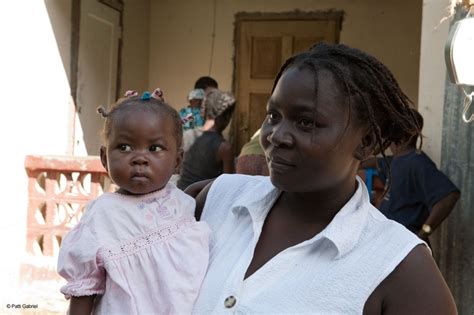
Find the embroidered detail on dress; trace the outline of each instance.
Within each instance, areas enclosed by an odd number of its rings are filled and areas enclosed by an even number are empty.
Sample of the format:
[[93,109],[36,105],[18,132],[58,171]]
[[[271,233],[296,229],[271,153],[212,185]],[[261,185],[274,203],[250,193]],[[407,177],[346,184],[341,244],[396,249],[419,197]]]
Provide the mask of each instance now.
[[161,226],[142,235],[130,241],[125,242],[117,246],[108,248],[104,247],[98,251],[98,265],[104,264],[108,261],[117,259],[131,255],[141,250],[149,247],[158,242],[160,242],[170,238],[180,230],[190,225],[195,222],[194,217],[190,217],[183,217],[169,224]]
[[149,221],[153,219],[153,215],[149,210],[155,211],[162,218],[166,218],[170,217],[173,213],[173,211],[167,208],[171,205],[168,204],[174,199],[171,199],[171,193],[170,189],[165,188],[166,190],[164,191],[162,196],[158,197],[153,197],[142,201],[137,207],[142,210],[144,209],[148,209],[147,213],[145,214],[145,218]]

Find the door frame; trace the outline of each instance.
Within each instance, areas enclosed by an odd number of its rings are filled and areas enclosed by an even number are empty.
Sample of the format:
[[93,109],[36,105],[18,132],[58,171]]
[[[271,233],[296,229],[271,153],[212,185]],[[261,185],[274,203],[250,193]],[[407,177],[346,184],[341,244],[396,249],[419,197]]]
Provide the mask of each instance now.
[[[339,31],[336,35],[336,42],[339,43],[340,39],[340,33],[342,30],[342,25],[344,18],[344,12],[333,10],[306,12],[295,10],[296,11],[284,12],[270,12],[266,13],[256,12],[239,12],[235,14],[234,41],[233,71],[232,78],[232,90],[236,97],[236,101],[239,102],[238,87],[237,85],[239,73],[237,62],[239,58],[240,38],[241,27],[243,22],[254,21],[285,21],[290,20],[294,21],[317,20],[335,20],[338,27]],[[236,135],[238,131],[238,123],[237,119],[233,119],[230,127],[229,138],[235,154],[238,156],[240,148],[237,147]]]

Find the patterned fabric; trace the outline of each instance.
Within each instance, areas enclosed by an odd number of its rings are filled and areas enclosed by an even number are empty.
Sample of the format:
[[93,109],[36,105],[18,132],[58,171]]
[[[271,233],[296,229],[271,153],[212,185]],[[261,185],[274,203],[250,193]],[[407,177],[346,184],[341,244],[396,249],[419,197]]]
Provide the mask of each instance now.
[[202,89],[194,89],[190,91],[188,95],[188,100],[197,99],[201,100],[205,99],[205,91]]
[[[184,130],[194,129],[200,127],[204,126],[204,120],[201,113],[201,109],[199,108],[185,107],[187,108],[182,108],[179,112],[181,119],[186,119],[186,122],[183,125]],[[187,120],[187,119],[186,118],[190,115],[192,115],[192,120]]]
[[162,190],[141,196],[123,195],[116,193],[106,193],[89,203],[80,223],[73,228],[63,240],[58,261],[58,273],[67,280],[67,284],[60,291],[68,297],[74,296],[101,295],[96,299],[95,314],[189,314],[192,309],[208,265],[208,256],[209,228],[204,222],[195,222],[194,215],[195,201],[169,182]]
[[212,89],[207,95],[204,104],[205,109],[206,113],[206,118],[210,119],[214,119],[222,114],[226,109],[235,104],[235,98],[231,92],[224,92],[220,90],[216,89]]
[[236,165],[236,173],[240,174],[253,175],[259,175],[268,176],[269,172],[266,160],[264,155],[251,154],[249,155],[242,155],[237,158]]

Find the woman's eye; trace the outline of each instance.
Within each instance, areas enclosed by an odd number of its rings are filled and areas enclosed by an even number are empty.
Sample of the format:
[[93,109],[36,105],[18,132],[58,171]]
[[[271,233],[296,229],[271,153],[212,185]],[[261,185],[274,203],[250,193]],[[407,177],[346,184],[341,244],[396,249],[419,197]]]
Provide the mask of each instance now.
[[315,122],[311,119],[305,118],[303,118],[298,121],[298,125],[302,127],[302,128],[309,129],[314,127],[315,126]]
[[157,145],[152,145],[149,150],[152,152],[159,152],[163,150],[161,146]]
[[122,144],[118,146],[118,149],[122,152],[130,152],[131,150],[131,146],[126,144]]
[[273,112],[269,112],[267,113],[268,121],[269,123],[273,123],[277,121],[278,121],[279,117],[279,115],[277,113]]

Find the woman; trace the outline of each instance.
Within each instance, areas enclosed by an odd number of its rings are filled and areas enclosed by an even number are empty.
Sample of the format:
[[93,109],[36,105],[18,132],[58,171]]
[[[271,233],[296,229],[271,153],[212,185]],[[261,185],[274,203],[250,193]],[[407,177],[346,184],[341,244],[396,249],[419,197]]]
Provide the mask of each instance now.
[[247,313],[396,314],[456,314],[454,301],[424,242],[396,222],[387,219],[371,205],[365,185],[355,176],[360,162],[402,138],[420,133],[410,110],[410,101],[401,90],[389,70],[374,58],[358,50],[342,45],[319,44],[309,51],[288,59],[277,76],[267,107],[267,116],[262,125],[260,140],[268,162],[270,177],[222,175],[197,195],[197,216],[209,224],[213,233],[210,249],[210,265],[194,309],[194,313],[218,313],[228,311]]

